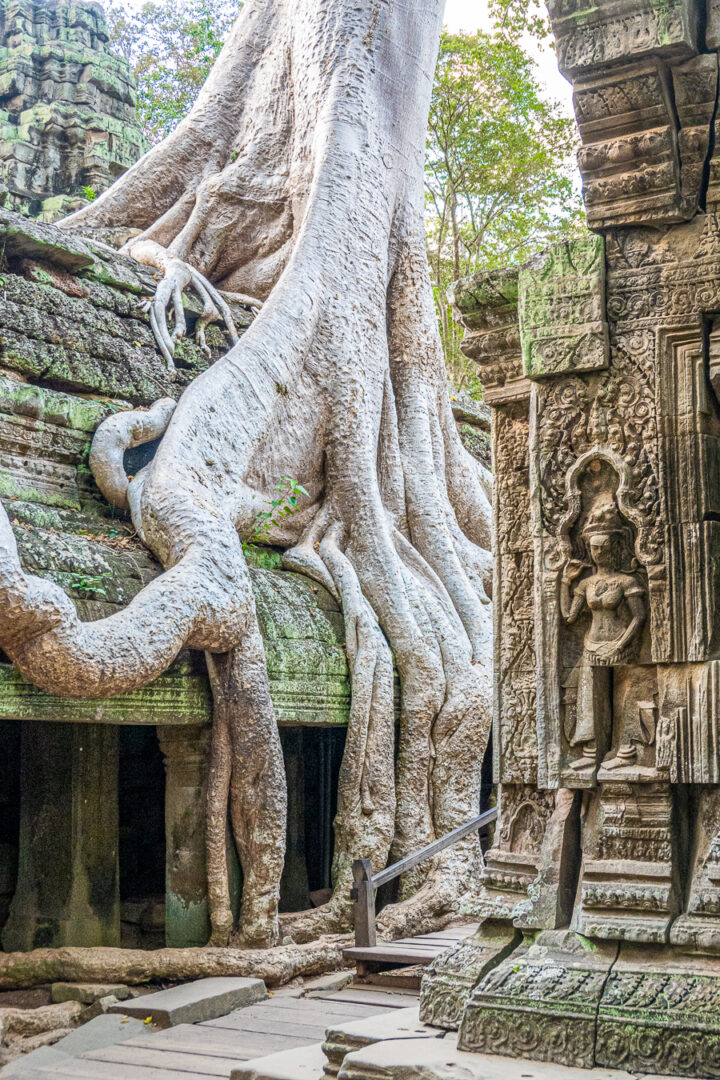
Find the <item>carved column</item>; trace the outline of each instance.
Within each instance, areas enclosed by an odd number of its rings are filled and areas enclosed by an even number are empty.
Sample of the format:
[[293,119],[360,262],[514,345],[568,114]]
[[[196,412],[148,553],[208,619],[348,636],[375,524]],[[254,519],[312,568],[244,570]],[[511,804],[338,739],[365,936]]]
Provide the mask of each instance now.
[[22,726],[20,846],[17,887],[2,939],[5,951],[26,950],[44,946],[120,946],[118,847],[118,749],[117,730],[114,726],[49,723],[24,721]]
[[166,843],[166,916],[165,937],[167,947],[190,947],[207,945],[210,929],[208,909],[205,840],[206,792],[210,731],[209,727],[189,726],[158,726],[158,737],[165,760],[166,776],[165,809]]

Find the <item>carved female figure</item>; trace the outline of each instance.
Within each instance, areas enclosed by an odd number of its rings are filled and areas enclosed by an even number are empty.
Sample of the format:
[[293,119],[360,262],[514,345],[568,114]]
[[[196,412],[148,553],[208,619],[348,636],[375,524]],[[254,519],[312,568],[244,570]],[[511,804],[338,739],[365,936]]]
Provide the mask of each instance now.
[[598,500],[588,515],[582,534],[592,563],[593,573],[572,586],[587,568],[586,563],[571,559],[566,563],[561,579],[560,604],[563,618],[571,625],[587,610],[592,620],[583,641],[583,656],[580,664],[577,703],[577,721],[573,731],[568,733],[570,745],[582,747],[582,755],[571,763],[570,767],[577,771],[595,768],[597,746],[593,697],[593,668],[625,665],[633,661],[645,617],[644,588],[638,576],[621,570],[628,532],[622,520],[613,496],[605,496]]

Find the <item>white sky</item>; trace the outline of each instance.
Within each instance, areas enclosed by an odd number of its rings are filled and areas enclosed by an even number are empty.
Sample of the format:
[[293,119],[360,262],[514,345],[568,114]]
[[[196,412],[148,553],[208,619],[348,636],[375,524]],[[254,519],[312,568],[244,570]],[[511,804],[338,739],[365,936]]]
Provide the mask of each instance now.
[[[560,101],[565,105],[568,116],[573,117],[571,86],[559,73],[553,51],[548,47],[540,49],[535,42],[529,41],[525,44],[537,63],[541,83],[547,88],[549,96]],[[488,5],[487,0],[446,0],[445,24],[451,32],[463,31],[471,32],[479,28],[487,28],[489,24],[487,12]]]

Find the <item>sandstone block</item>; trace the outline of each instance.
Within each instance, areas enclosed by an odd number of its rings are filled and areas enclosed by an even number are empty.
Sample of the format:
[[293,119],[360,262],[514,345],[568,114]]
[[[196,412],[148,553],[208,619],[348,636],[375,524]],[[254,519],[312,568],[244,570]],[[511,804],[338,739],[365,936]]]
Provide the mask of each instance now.
[[259,979],[239,978],[209,978],[198,980],[145,996],[137,1002],[115,1006],[110,1011],[114,1013],[122,1013],[127,1016],[145,1019],[151,1017],[154,1023],[163,1028],[185,1023],[192,1023],[214,1019],[235,1010],[265,999],[267,994],[264,982]]

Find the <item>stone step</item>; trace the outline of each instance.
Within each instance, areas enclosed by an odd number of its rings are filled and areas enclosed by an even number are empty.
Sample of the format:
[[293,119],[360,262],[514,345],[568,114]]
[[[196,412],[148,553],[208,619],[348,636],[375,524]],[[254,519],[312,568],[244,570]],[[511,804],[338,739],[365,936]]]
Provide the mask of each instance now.
[[322,1080],[326,1058],[321,1044],[316,1044],[300,1049],[287,1050],[245,1063],[231,1072],[230,1080]]
[[328,1027],[323,1048],[327,1061],[324,1072],[328,1076],[336,1076],[347,1055],[362,1048],[387,1040],[410,1040],[428,1038],[439,1038],[445,1035],[443,1031],[421,1023],[419,1016],[419,1006],[393,1011],[375,1018],[345,1022]]
[[[338,1075],[338,1080],[518,1080],[522,1077],[531,1080],[636,1080],[635,1076],[623,1071],[601,1068],[586,1069],[565,1067],[550,1063],[542,1063],[457,1051],[457,1035],[448,1033],[440,1038],[389,1040],[359,1049],[347,1056]],[[281,1080],[295,1080],[289,1072]],[[643,1080],[663,1080],[658,1077],[644,1077]]]
[[166,1028],[182,1024],[214,1020],[232,1011],[266,999],[268,995],[264,982],[259,979],[235,977],[211,977],[187,983],[153,994],[146,995],[135,1001],[123,1003],[113,1007],[109,1011],[145,1020],[150,1018],[157,1027]]

